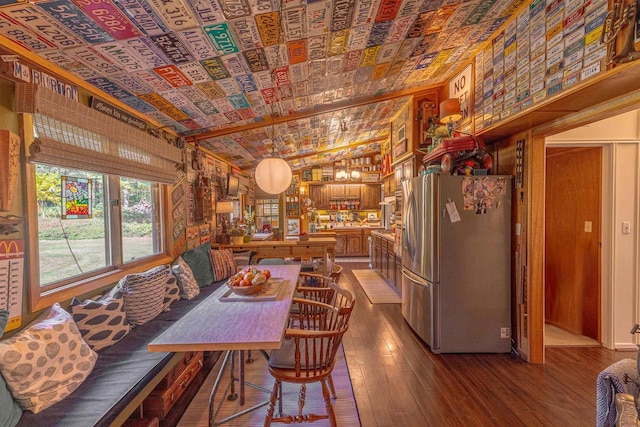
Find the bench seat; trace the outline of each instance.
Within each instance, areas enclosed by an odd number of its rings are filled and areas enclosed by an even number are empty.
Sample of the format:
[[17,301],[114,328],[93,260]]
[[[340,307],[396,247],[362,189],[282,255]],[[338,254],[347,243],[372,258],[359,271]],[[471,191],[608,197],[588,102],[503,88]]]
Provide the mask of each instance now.
[[191,300],[180,300],[173,303],[170,310],[162,313],[152,320],[140,326],[135,327],[126,337],[110,347],[100,352],[95,367],[87,379],[68,397],[37,414],[25,410],[17,426],[31,427],[36,426],[40,427],[59,426],[71,427],[110,426],[116,421],[119,425],[142,401],[162,379],[179,359],[175,353],[159,352],[149,352],[146,347],[152,340],[169,327],[171,323],[180,318],[222,285],[224,280],[202,288],[200,295]]

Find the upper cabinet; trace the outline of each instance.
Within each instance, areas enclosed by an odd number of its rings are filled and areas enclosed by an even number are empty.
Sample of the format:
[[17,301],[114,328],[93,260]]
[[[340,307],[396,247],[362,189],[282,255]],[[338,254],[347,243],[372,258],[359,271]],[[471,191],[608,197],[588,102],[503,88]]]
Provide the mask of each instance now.
[[332,184],[328,186],[331,199],[360,199],[360,184]]
[[316,209],[324,210],[329,209],[330,194],[329,193],[329,187],[325,185],[309,185],[309,197],[315,204]]
[[379,209],[381,200],[381,187],[378,185],[363,185],[360,190],[361,190],[361,203],[362,209]]

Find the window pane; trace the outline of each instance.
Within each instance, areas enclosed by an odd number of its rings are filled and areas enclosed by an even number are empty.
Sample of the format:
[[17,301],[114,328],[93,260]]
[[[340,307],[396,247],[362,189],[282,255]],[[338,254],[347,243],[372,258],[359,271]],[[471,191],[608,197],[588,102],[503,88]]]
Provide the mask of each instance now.
[[42,286],[99,269],[111,264],[108,247],[108,237],[105,215],[105,181],[103,175],[96,173],[44,165],[36,165],[36,195],[38,207],[38,230],[40,285]]
[[160,225],[158,220],[159,216],[158,211],[160,205],[157,199],[157,185],[150,182],[120,177],[121,214],[122,222],[122,244],[123,262],[125,262],[159,253],[161,252]]

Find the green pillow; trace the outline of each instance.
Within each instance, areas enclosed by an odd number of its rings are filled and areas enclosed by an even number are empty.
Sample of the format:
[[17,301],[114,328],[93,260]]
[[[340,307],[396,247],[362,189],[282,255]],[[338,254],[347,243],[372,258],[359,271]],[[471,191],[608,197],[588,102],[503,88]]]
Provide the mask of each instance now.
[[[7,387],[3,377],[0,373],[0,426],[11,427],[16,426],[22,415],[22,409],[13,399]],[[5,310],[0,310],[0,337],[3,334],[8,320],[9,312]]]
[[182,255],[183,260],[188,264],[199,287],[204,287],[213,283],[214,281],[210,255],[209,250],[210,252],[211,247],[209,242],[208,242],[186,252],[185,251]]

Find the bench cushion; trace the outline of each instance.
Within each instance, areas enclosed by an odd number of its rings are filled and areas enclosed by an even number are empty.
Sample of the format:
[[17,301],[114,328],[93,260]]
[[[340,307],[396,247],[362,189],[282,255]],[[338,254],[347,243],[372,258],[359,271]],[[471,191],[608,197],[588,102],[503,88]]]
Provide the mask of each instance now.
[[204,287],[199,297],[191,300],[179,300],[172,304],[170,311],[162,313],[154,319],[143,325],[133,328],[131,332],[116,344],[100,352],[97,362],[91,374],[83,384],[67,398],[36,415],[25,411],[17,426],[23,427],[49,427],[58,426],[71,427],[108,426],[142,390],[146,385],[156,377],[173,357],[173,353],[159,352],[148,352],[147,344],[170,326],[172,322],[181,317],[218,288],[220,284]]

